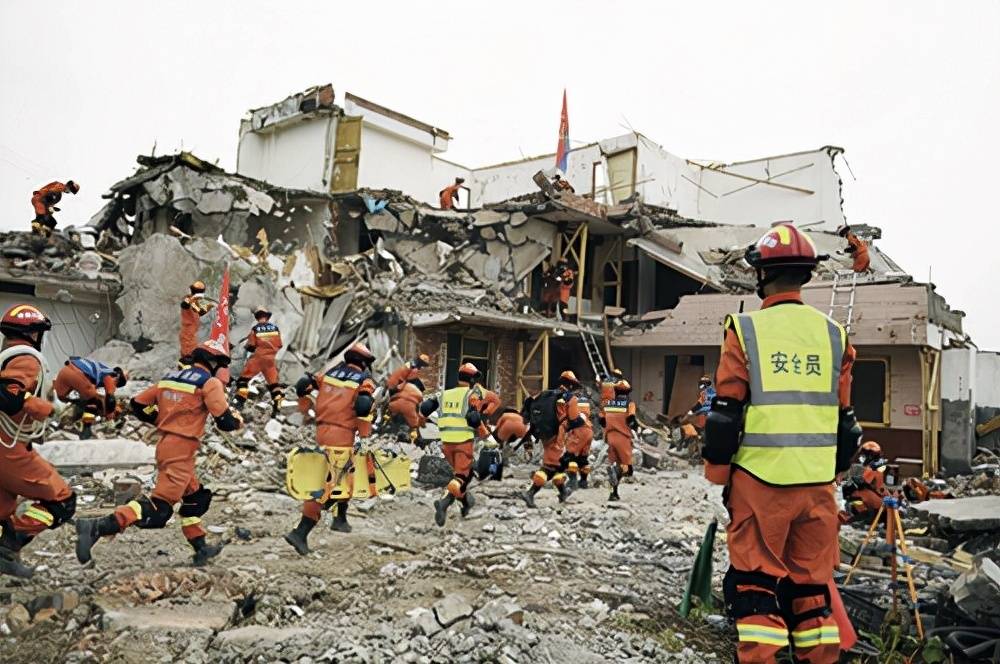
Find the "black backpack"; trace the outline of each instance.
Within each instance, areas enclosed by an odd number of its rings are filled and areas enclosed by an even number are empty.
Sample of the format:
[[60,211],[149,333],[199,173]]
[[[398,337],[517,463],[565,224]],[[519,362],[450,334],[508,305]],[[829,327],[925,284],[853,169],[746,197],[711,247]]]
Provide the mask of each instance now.
[[550,438],[559,432],[559,423],[556,411],[556,403],[560,396],[561,391],[549,389],[542,392],[530,401],[528,408],[528,419],[534,435],[541,440]]

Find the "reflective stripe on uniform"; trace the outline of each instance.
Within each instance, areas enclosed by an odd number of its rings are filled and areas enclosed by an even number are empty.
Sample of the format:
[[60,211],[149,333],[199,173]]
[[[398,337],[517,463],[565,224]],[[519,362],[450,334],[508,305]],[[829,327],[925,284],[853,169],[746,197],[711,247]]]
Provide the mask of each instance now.
[[840,325],[814,308],[804,305],[787,304],[730,317],[747,360],[750,388],[742,441],[733,462],[765,482],[779,486],[830,482],[834,479],[839,409],[839,386],[842,360],[846,345],[846,335]]
[[157,383],[157,387],[160,389],[168,389],[193,394],[197,388],[194,384],[185,383],[169,380],[162,380]]
[[137,520],[142,520],[142,507],[140,503],[136,501],[130,501],[127,505],[133,512]]
[[827,644],[840,644],[839,627],[836,624],[792,632],[792,642],[796,648],[804,648]]
[[40,522],[50,527],[53,525],[54,519],[51,513],[37,505],[33,505],[24,511],[24,516]]
[[604,407],[605,412],[619,413],[623,413],[627,412],[627,408],[614,407],[608,406]]
[[783,647],[789,644],[787,629],[753,624],[743,624],[737,623],[738,639],[741,642],[752,642]]
[[327,384],[337,387],[342,387],[354,389],[358,387],[359,385],[358,381],[344,380],[325,375],[323,381]]
[[475,432],[468,423],[466,417],[468,413],[470,399],[473,389],[468,387],[457,387],[445,391],[441,398],[440,414],[437,423],[442,443],[463,443],[472,440],[475,436]]
[[279,336],[280,333],[277,330],[272,332],[259,332],[255,333],[256,338],[261,338]]
[[202,521],[200,517],[194,516],[189,517],[183,517],[181,523],[182,527],[187,527],[199,524]]

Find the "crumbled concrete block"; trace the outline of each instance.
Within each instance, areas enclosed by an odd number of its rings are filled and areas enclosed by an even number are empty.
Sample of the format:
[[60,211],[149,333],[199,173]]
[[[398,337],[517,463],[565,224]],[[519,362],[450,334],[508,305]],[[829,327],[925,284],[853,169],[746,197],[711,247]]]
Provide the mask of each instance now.
[[35,447],[41,456],[66,474],[72,474],[71,468],[92,471],[97,469],[114,468],[130,468],[146,465],[155,464],[155,447],[136,440],[120,439],[106,439],[92,440],[77,440],[53,441]]
[[503,620],[510,619],[514,624],[522,625],[524,620],[524,611],[520,606],[515,603],[499,599],[488,601],[483,607],[482,607],[475,612],[474,617],[475,623],[485,628],[497,626]]
[[468,618],[472,616],[474,611],[473,607],[460,595],[456,594],[448,594],[433,605],[433,611],[438,623],[445,628],[449,627],[460,621]]
[[911,508],[913,512],[921,515],[941,530],[953,532],[968,532],[1000,530],[1000,495],[951,499],[937,499],[915,504]]
[[951,586],[952,597],[960,609],[980,624],[990,624],[1000,626],[1000,614],[996,611],[1000,603],[1000,567],[991,559],[984,557],[976,561],[973,568],[958,578]]
[[451,467],[443,457],[429,455],[425,455],[418,461],[418,469],[416,481],[436,487],[445,487],[452,478],[453,474]]
[[433,636],[443,630],[435,616],[434,611],[423,607],[417,607],[407,612],[407,615],[418,633],[422,634],[427,637]]

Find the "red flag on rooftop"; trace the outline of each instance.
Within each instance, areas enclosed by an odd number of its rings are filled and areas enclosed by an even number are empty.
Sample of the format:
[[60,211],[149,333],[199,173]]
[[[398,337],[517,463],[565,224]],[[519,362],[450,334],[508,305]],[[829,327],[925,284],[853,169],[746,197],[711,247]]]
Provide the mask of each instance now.
[[564,175],[566,172],[569,148],[569,126],[566,90],[564,88],[561,116],[559,130],[559,138],[556,155],[556,167],[561,170]]

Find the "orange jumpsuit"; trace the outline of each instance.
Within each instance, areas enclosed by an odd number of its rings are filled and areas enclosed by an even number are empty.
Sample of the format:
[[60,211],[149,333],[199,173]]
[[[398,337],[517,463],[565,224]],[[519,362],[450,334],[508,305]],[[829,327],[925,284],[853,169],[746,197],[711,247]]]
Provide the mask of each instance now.
[[423,400],[423,393],[417,386],[409,382],[404,382],[390,398],[389,403],[389,411],[392,416],[402,418],[411,429],[419,429],[427,421],[420,412],[419,407]]
[[498,443],[503,444],[508,444],[523,438],[527,435],[529,427],[521,414],[515,411],[509,410],[501,415],[493,432],[493,436]]
[[567,306],[571,296],[573,288],[575,276],[575,272],[571,268],[567,268],[558,276],[562,279],[559,283],[559,300],[562,305]]
[[[484,419],[474,431],[474,437],[465,442],[442,442],[442,451],[453,471],[453,479],[449,486],[449,491],[459,500],[463,499],[473,475],[474,451],[474,438],[486,438],[490,434]],[[484,405],[484,395],[488,391],[473,385],[469,394],[469,412],[476,411],[482,412]],[[463,381],[458,381],[458,387],[464,387],[469,385]],[[454,487],[456,480],[458,486]]]
[[51,230],[56,227],[57,223],[52,213],[58,210],[55,206],[60,202],[63,193],[70,191],[68,185],[61,182],[52,182],[33,192],[31,203],[36,216],[34,222]]
[[75,391],[78,396],[76,401],[79,407],[83,409],[82,419],[85,424],[91,424],[99,413],[106,417],[112,414],[108,412],[109,407],[113,408],[113,398],[117,388],[117,378],[112,374],[106,374],[100,378],[100,386],[104,391],[103,398],[98,391],[98,385],[75,364],[68,360],[58,373],[53,381],[53,388],[57,397],[62,401],[68,401],[70,395]]
[[439,203],[441,210],[449,210],[453,209],[455,203],[459,202],[459,192],[462,186],[459,182],[448,186],[439,192],[440,199]]
[[198,344],[198,334],[200,323],[200,317],[211,311],[214,306],[211,302],[203,301],[202,296],[189,295],[183,299],[180,305],[181,309],[181,320],[179,337],[180,349],[180,356],[184,358],[190,356]]
[[[853,515],[875,514],[881,507],[883,503],[883,498],[886,494],[884,474],[884,461],[882,461],[880,467],[876,469],[867,464],[863,469],[862,480],[865,486],[855,489],[846,499],[849,512]],[[855,501],[860,501],[862,505],[851,505]]]
[[[732,569],[760,573],[781,579],[786,578],[799,585],[826,585],[839,561],[838,530],[838,512],[832,484],[813,486],[773,486],[765,484],[740,469],[706,462],[705,477],[714,483],[729,485],[728,508],[731,516],[727,540]],[[727,327],[715,383],[718,397],[746,401],[749,394],[749,377],[746,358],[734,329]],[[805,619],[796,628],[796,632],[807,632],[795,654],[800,660],[814,664],[833,663],[839,659],[839,644],[824,643],[810,644],[809,630],[829,629],[836,624],[832,616]],[[738,655],[741,662],[771,662],[782,646],[747,639],[739,642]],[[757,627],[767,630],[788,630],[784,617],[773,614],[759,614],[737,619],[737,628],[751,631]],[[838,390],[841,408],[850,406],[851,375],[855,354],[854,348],[847,344],[843,356]],[[795,306],[802,303],[800,292],[787,292],[767,297],[762,304],[762,308],[778,305]],[[811,595],[792,600],[791,611],[797,614],[823,607],[824,597]],[[766,587],[738,586],[737,591],[771,592]]]
[[621,395],[616,394],[613,398],[602,403],[600,414],[605,430],[605,437],[608,448],[608,462],[617,465],[624,475],[630,473],[633,464],[632,441],[632,424],[636,415],[636,407],[627,394]]
[[420,370],[414,366],[409,360],[391,373],[387,379],[386,386],[390,394],[401,387],[408,381],[419,378],[420,374]]
[[155,385],[148,388],[134,397],[133,402],[156,412],[156,427],[161,436],[156,446],[157,480],[148,500],[144,497],[117,508],[114,514],[121,531],[135,523],[141,528],[163,528],[171,516],[173,504],[182,503],[180,510],[182,533],[189,541],[206,534],[201,521],[210,504],[211,492],[202,485],[196,474],[195,461],[208,416],[219,418],[230,412],[223,384],[204,367],[196,364],[190,367],[169,372]]
[[271,322],[257,324],[252,328],[245,345],[252,350],[252,354],[246,363],[241,375],[241,379],[250,380],[258,374],[263,374],[269,388],[278,383],[279,376],[275,359],[278,352],[283,346],[279,328]]
[[[567,418],[565,428],[566,467],[571,474],[579,473],[585,480],[590,472],[589,456],[593,437],[593,424],[591,418],[591,402],[584,392],[580,392],[572,397],[567,403]],[[570,424],[583,422],[570,428]]]
[[[56,528],[74,515],[76,496],[53,466],[22,440],[12,445],[13,439],[0,432],[0,521],[11,524],[18,537],[20,547],[46,528]],[[39,361],[30,355],[17,355],[10,359],[0,371],[0,388],[15,396],[21,393],[31,393],[36,390],[40,367]],[[15,423],[26,421],[42,422],[53,412],[53,404],[41,397],[27,396],[20,411],[10,416]],[[22,515],[15,516],[18,495],[34,501]],[[26,345],[15,341],[7,346]]]
[[477,408],[484,417],[484,419],[493,417],[495,413],[499,410],[502,404],[500,397],[496,393],[484,388],[480,388],[481,400]]
[[[354,445],[356,433],[367,438],[372,433],[372,413],[360,417],[356,412],[355,403],[359,394],[372,395],[376,387],[368,371],[361,367],[346,362],[342,362],[323,374],[318,374],[312,378],[318,391],[314,408],[317,422],[317,443],[322,447],[344,448],[351,449]],[[315,500],[303,502],[302,515],[314,521],[319,521],[323,509],[330,507],[335,501],[330,500],[326,505]],[[374,464],[369,454],[366,469],[370,484],[374,486],[375,478]],[[353,466],[348,486],[353,488]]]
[[869,271],[870,261],[869,250],[867,244],[852,232],[848,232],[846,238],[849,245],[847,252],[853,256],[853,271],[857,273],[863,273]]
[[571,392],[563,392],[556,401],[556,415],[559,422],[559,431],[548,439],[542,440],[542,461],[541,466],[532,476],[532,484],[536,487],[543,487],[550,479],[556,487],[562,487],[566,482],[564,456],[566,451],[564,439],[565,425],[569,410],[569,403],[575,400]]

